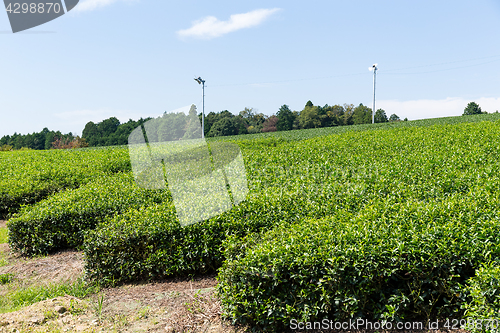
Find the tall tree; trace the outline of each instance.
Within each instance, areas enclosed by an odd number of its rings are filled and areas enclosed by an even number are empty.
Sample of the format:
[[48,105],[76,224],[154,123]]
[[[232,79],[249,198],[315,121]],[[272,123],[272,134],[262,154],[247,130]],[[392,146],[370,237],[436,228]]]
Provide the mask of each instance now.
[[274,115],[272,115],[266,119],[263,124],[262,132],[273,132],[277,131],[277,127],[276,126],[278,121],[278,117]]
[[355,107],[353,104],[349,104],[345,103],[343,106],[344,112],[343,121],[343,125],[350,125],[354,124],[353,117]]
[[285,104],[281,106],[276,115],[278,119],[277,122],[276,127],[278,131],[292,130],[293,128],[293,124],[295,119],[295,115],[293,113],[290,109],[288,105]]
[[354,107],[352,119],[354,124],[367,124],[372,122],[371,110],[372,109],[366,106],[365,107],[362,103],[360,104],[355,109]]
[[318,106],[318,110],[319,118],[321,123],[321,127],[325,127],[336,126],[338,125],[337,120],[333,111],[333,106],[329,106],[328,104],[324,104],[326,105],[322,107]]
[[254,109],[245,107],[245,109],[239,113],[239,117],[241,117],[244,121],[246,123],[246,127],[249,133],[257,133],[261,132],[262,128],[262,126],[266,118],[263,113],[255,113]]
[[316,106],[311,106],[308,104],[312,104],[309,100],[305,107],[300,113],[298,117],[298,119],[300,127],[305,129],[310,128],[316,128],[321,127],[321,122],[319,118],[318,109]]
[[374,117],[375,124],[376,123],[382,123],[387,122],[389,121],[385,112],[383,109],[378,109],[375,114]]
[[119,125],[120,125],[120,121],[115,117],[111,117],[109,118],[104,120],[98,124],[98,128],[102,136],[103,138],[112,134],[117,130]]
[[[90,146],[97,146],[101,137],[101,135],[97,126],[94,122],[90,121],[85,125],[85,127],[82,132],[82,138],[83,138],[87,141]],[[53,134],[52,136],[52,140],[54,138]],[[47,144],[46,145],[46,149],[48,149]]]
[[185,135],[184,133],[183,139],[200,139],[201,137],[201,125],[197,117],[196,110],[196,105],[192,104],[190,109],[189,114],[186,120],[187,124],[186,125]]
[[228,136],[233,135],[237,135],[238,133],[238,127],[234,118],[230,118],[226,117],[218,121],[211,127],[210,131],[207,136],[209,137]]
[[150,135],[150,131],[148,131],[148,140],[151,142],[158,142],[175,141],[180,139],[184,136],[185,132],[187,116],[184,113],[181,112],[177,113],[165,113],[161,118],[157,118],[155,126],[156,130],[156,137],[153,139]]
[[470,115],[481,114],[482,112],[480,107],[477,103],[473,102],[470,102],[464,110],[463,116],[464,115]]
[[391,122],[400,121],[399,115],[398,117],[396,114],[391,114],[390,118],[389,116],[389,121]]

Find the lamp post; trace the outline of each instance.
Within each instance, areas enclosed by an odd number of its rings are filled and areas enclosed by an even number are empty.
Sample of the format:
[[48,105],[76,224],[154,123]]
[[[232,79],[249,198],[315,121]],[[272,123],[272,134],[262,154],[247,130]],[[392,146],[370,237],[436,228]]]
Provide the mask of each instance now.
[[202,84],[202,93],[203,97],[202,110],[202,138],[204,138],[204,95],[204,86],[205,80],[204,80],[200,77],[193,79],[196,81],[200,84]]
[[372,123],[374,123],[374,116],[376,111],[375,108],[375,95],[376,77],[376,72],[378,69],[377,64],[373,64],[370,68],[369,66],[369,70],[374,72],[373,81],[373,96],[372,115]]

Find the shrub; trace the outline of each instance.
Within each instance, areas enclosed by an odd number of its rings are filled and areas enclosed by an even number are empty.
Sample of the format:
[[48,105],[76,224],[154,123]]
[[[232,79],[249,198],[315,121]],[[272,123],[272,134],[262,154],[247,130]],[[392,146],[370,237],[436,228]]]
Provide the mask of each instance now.
[[131,170],[130,162],[127,150],[122,148],[111,148],[107,149],[101,149],[41,151],[18,151],[2,153],[0,157],[0,218],[7,217],[20,209],[21,205],[32,204],[62,190],[76,188],[97,177],[108,175],[118,172]]
[[243,246],[240,240],[231,237],[225,245],[227,258],[219,272],[219,291],[225,315],[236,323],[249,324],[265,331],[280,331],[287,327],[292,319],[300,321],[320,321],[325,318],[343,321],[349,318],[364,318],[390,321],[452,317],[460,314],[460,306],[467,296],[463,286],[482,262],[500,255],[498,198],[479,191],[466,197],[452,195],[438,203],[413,200],[403,203],[395,203],[388,200],[367,205],[357,213],[339,210],[324,219],[305,219],[291,226],[284,225],[270,231],[257,242],[252,237],[250,246]]
[[20,212],[10,219],[8,224],[9,234],[9,243],[12,248],[25,255],[44,254],[60,249],[79,247],[82,243],[85,232],[94,228],[107,217],[120,213],[132,207],[138,207],[156,202],[170,201],[170,192],[159,190],[147,190],[139,188],[133,181],[132,174],[119,173],[111,177],[101,177],[77,189],[65,191],[52,196],[32,206],[23,207]]
[[85,269],[88,278],[103,285],[107,284],[145,279],[149,280],[191,274],[212,272],[219,268],[224,258],[221,245],[225,238],[232,235],[239,238],[274,226],[279,221],[292,222],[301,216],[317,216],[318,211],[313,208],[315,204],[297,193],[269,192],[262,196],[251,196],[231,210],[203,222],[181,227],[175,214],[175,208],[171,203],[155,204],[151,206],[130,210],[107,221],[86,235],[84,249],[86,260]]
[[464,303],[465,315],[465,319],[467,322],[467,329],[473,332],[498,332],[500,321],[500,267],[497,262],[490,262],[482,265],[476,271],[476,275],[468,281],[466,288],[470,293],[471,301]]
[[13,146],[5,144],[2,146],[0,146],[0,151],[11,151],[13,150]]

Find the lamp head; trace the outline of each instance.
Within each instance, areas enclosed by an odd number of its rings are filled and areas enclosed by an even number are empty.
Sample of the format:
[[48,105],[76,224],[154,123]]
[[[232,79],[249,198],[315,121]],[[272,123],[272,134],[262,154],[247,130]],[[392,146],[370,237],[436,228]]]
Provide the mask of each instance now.
[[205,81],[200,77],[193,79],[198,82],[200,84],[204,83]]

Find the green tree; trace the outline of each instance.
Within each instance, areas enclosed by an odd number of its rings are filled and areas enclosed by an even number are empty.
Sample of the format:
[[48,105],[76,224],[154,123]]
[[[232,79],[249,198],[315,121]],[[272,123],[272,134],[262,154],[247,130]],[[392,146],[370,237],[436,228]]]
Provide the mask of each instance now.
[[248,134],[247,126],[248,126],[247,122],[240,116],[238,115],[233,118],[238,128],[238,135],[243,134]]
[[321,122],[319,118],[318,109],[316,106],[310,106],[310,100],[306,105],[304,109],[302,110],[298,116],[298,120],[300,128],[306,129],[309,128],[317,128],[321,127]]
[[6,135],[1,138],[0,139],[0,146],[8,145],[10,141],[10,135]]
[[239,114],[242,118],[247,119],[252,119],[255,115],[254,111],[253,113],[253,108],[249,108],[245,107],[244,110],[239,112]]
[[261,113],[255,113],[253,109],[254,108],[249,108],[245,107],[244,111],[240,111],[239,116],[243,119],[245,123],[249,133],[256,133],[261,132],[262,127],[264,122],[267,118]]
[[334,107],[327,104],[324,104],[326,105],[322,107],[318,106],[318,110],[319,118],[321,123],[321,127],[325,127],[336,126],[338,125],[337,120],[334,113]]
[[355,106],[352,104],[347,104],[346,102],[343,106],[344,114],[342,118],[343,124],[344,125],[352,125],[354,124],[353,117]]
[[333,122],[334,124],[339,126],[346,125],[345,120],[345,111],[343,106],[339,105],[335,105],[330,108],[332,108],[333,116]]
[[[101,135],[97,126],[94,122],[90,121],[85,125],[85,127],[82,132],[82,138],[84,138],[90,146],[98,146]],[[54,135],[52,135],[52,137],[51,144],[54,140]],[[47,141],[46,143],[46,148],[47,146]]]
[[470,115],[481,114],[482,112],[480,107],[477,103],[473,102],[470,102],[464,110],[463,116],[464,115]]
[[42,150],[45,148],[45,144],[46,136],[50,131],[45,127],[41,132],[37,133],[33,133],[32,137],[33,139],[32,144],[29,148],[35,149],[38,150]]
[[183,137],[183,139],[200,139],[201,137],[201,125],[197,116],[196,111],[196,106],[192,103],[189,113],[189,115],[186,120],[187,121],[185,133]]
[[238,127],[235,120],[232,118],[228,118],[226,117],[214,123],[206,137],[215,137],[222,136],[237,135],[238,133]]
[[390,123],[391,122],[400,121],[399,115],[398,117],[396,114],[392,114],[389,118]]
[[389,121],[385,112],[383,109],[379,109],[375,112],[374,119],[375,123],[382,123],[387,122]]
[[112,134],[117,131],[119,124],[120,126],[120,121],[115,117],[111,117],[109,118],[104,120],[97,125],[99,132],[100,130],[101,137],[106,137]]
[[276,115],[278,119],[276,126],[277,131],[281,131],[292,130],[293,128],[293,124],[295,119],[295,115],[293,113],[290,109],[288,105],[285,104],[281,106]]
[[149,142],[159,142],[174,141],[178,140],[184,136],[185,132],[187,116],[184,113],[181,112],[177,113],[166,113],[160,118],[156,119],[156,133],[157,137],[154,139],[150,138],[148,130],[148,138]]
[[352,120],[354,125],[361,124],[368,124],[372,122],[371,108],[365,106],[361,103],[358,107],[354,108],[352,115]]
[[47,134],[45,137],[44,149],[48,150],[52,148],[52,144],[54,141],[55,132],[53,131],[52,131],[48,133]]
[[[208,132],[209,132],[211,127],[218,119],[218,117],[216,113],[212,111],[205,115],[204,124],[204,135],[207,136]],[[202,116],[201,112],[199,115],[200,121],[201,123]]]
[[[224,110],[217,113],[212,111],[205,116],[204,128],[204,132],[205,136],[208,136],[208,134],[212,126],[218,121],[224,118],[233,118],[236,116],[227,110]],[[201,124],[201,112],[199,115],[200,122]]]

